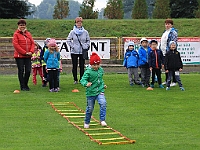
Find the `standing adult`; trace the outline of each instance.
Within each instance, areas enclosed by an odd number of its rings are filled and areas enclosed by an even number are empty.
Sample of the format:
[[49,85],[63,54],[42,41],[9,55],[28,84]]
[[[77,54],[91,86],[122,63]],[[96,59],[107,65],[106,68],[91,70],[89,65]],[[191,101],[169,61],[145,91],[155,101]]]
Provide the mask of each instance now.
[[24,91],[28,91],[31,89],[28,87],[28,83],[31,71],[31,58],[32,54],[34,51],[34,45],[35,47],[34,41],[32,37],[31,33],[26,30],[26,22],[24,19],[20,19],[17,24],[18,24],[18,28],[15,32],[13,36],[13,45],[15,50],[14,51],[14,58],[15,58],[18,70],[18,77],[20,85],[21,90]]
[[[170,50],[170,46],[169,45],[170,41],[173,41],[177,43],[178,37],[178,33],[177,28],[176,30],[173,26],[173,20],[171,19],[166,19],[165,22],[165,30],[162,35],[161,39],[160,48],[162,51],[164,57],[165,59],[165,56],[166,52]],[[171,86],[175,86],[176,85],[175,72],[173,75],[173,80]],[[163,84],[166,84],[168,76],[168,73],[165,73],[166,76],[165,81]]]
[[88,31],[84,29],[84,27],[82,25],[83,20],[82,17],[77,17],[75,20],[75,24],[73,28],[69,34],[67,38],[67,43],[70,47],[71,52],[72,66],[72,71],[74,80],[74,84],[77,84],[78,82],[77,72],[78,62],[78,58],[79,60],[80,75],[80,79],[81,79],[84,73],[84,71],[85,59],[83,54],[83,50],[85,50],[89,49],[90,43],[90,39]]

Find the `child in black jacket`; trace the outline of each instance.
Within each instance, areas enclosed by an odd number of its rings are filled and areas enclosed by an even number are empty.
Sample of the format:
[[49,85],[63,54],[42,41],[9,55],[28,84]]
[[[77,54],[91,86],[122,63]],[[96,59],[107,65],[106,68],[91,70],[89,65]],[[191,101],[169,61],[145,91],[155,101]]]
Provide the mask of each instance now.
[[170,51],[167,52],[165,56],[165,67],[166,73],[170,74],[168,76],[167,82],[166,86],[167,84],[166,90],[169,90],[170,89],[170,85],[172,76],[174,73],[175,71],[175,76],[176,80],[178,83],[181,90],[183,91],[185,90],[182,85],[180,77],[179,71],[182,71],[183,66],[182,61],[180,55],[181,54],[177,51],[176,44],[177,46],[176,42],[172,41],[170,41],[169,46],[170,47]]
[[152,71],[152,81],[150,86],[152,87],[150,88],[154,88],[155,78],[155,73],[158,79],[159,88],[164,88],[164,86],[160,83],[162,83],[161,74],[161,70],[164,64],[164,60],[162,51],[159,49],[157,49],[158,44],[157,40],[151,40],[150,43],[151,50],[152,50],[149,55],[148,60],[150,71]]

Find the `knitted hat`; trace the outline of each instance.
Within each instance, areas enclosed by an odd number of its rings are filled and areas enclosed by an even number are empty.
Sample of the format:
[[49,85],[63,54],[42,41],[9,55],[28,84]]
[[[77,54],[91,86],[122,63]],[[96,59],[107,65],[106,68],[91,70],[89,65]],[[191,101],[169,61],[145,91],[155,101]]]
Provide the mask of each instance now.
[[55,39],[50,39],[48,43],[48,46],[52,47],[56,47],[57,46],[56,41]]
[[128,44],[128,46],[133,46],[134,48],[134,42],[130,41]]
[[83,21],[82,17],[76,17],[75,19],[75,23],[82,22],[83,22]]
[[174,41],[170,41],[169,43],[169,47],[173,44],[177,45],[176,44],[176,42]]
[[143,41],[147,41],[147,42],[149,41],[145,38],[142,38],[140,41],[141,44]]
[[100,64],[101,59],[100,58],[97,53],[93,52],[91,56],[90,57],[90,65],[99,64]]
[[151,45],[153,42],[157,44],[158,44],[158,41],[154,39],[153,38],[150,42]]
[[46,38],[46,41],[45,39],[44,44],[46,44],[46,46],[51,38]]

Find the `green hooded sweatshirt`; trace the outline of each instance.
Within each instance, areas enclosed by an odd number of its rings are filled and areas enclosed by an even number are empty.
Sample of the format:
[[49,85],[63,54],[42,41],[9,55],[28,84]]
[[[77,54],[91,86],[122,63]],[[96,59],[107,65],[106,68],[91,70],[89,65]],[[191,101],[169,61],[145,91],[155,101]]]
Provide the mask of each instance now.
[[[103,77],[104,71],[102,67],[99,67],[98,70],[94,70],[93,68],[87,67],[84,73],[84,74],[81,79],[80,82],[84,87],[86,87],[86,96],[96,96],[100,94],[100,93],[104,93],[104,84]],[[93,84],[89,87],[85,86],[88,84],[86,83],[90,82]]]

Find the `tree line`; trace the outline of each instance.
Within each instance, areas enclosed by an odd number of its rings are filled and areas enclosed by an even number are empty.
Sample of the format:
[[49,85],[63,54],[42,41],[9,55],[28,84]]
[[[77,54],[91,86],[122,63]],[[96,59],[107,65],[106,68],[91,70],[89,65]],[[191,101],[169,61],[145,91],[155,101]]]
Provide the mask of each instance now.
[[124,15],[124,13],[129,12],[131,12],[131,18],[134,19],[143,19],[152,18],[156,19],[175,18],[199,18],[200,14],[200,0],[150,0],[108,0],[105,10],[104,15],[109,19],[123,19]]
[[200,18],[200,0],[175,0],[177,1],[171,0],[108,0],[105,8],[101,10],[94,10],[94,5],[97,0],[83,0],[82,5],[76,1],[70,0],[43,0],[39,6],[37,7],[26,0],[0,0],[0,18],[27,18],[25,17],[31,18],[50,19],[54,18],[55,19],[67,19],[65,18],[71,19],[77,16],[81,16],[86,19],[96,19],[100,17],[102,19],[121,19],[126,18],[139,19],[156,18],[154,19],[173,18]]

